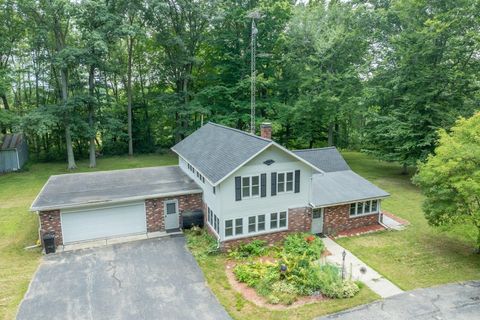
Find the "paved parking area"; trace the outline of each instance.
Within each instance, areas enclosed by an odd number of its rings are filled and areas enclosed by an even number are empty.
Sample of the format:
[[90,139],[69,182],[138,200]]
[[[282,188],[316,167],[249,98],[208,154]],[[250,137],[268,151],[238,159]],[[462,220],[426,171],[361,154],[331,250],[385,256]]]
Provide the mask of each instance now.
[[184,237],[167,237],[120,244],[98,248],[86,249],[45,256],[19,309],[17,320],[54,319],[69,320],[96,319],[213,319],[218,320],[230,318],[208,287],[201,271],[193,257],[185,247]]
[[480,281],[473,281],[459,284],[452,284],[429,288],[415,290],[403,293],[386,299],[332,315],[319,318],[316,320],[330,320],[334,319],[345,320],[428,320],[445,320],[449,319],[462,320],[467,320],[480,319]]

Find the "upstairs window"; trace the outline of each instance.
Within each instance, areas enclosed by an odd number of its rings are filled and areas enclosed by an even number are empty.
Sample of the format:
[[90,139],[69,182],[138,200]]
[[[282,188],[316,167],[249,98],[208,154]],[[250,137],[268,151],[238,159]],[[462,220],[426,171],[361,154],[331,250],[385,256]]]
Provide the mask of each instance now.
[[245,177],[242,177],[241,181],[242,181],[241,189],[242,191],[242,198],[259,197],[260,193],[260,176],[249,176]]

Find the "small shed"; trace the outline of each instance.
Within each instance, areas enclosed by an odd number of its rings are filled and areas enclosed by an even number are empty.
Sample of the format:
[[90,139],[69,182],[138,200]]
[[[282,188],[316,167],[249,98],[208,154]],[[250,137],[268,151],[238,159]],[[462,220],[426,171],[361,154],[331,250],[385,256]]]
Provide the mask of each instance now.
[[28,146],[25,137],[22,133],[16,133],[14,134],[7,134],[2,137],[0,135],[0,173],[3,172],[16,171],[22,168],[24,164],[28,159]]

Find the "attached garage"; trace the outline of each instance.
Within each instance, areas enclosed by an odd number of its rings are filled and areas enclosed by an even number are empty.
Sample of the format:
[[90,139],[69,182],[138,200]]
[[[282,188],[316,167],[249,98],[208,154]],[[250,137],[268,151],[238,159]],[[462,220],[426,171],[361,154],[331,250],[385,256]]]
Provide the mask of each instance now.
[[202,189],[177,166],[156,167],[59,175],[51,176],[35,200],[30,209],[38,214],[40,227],[39,234],[40,239],[54,239],[55,246],[67,245],[87,241],[145,234],[155,234],[177,230],[180,226],[182,212],[203,209]]
[[145,203],[141,202],[139,203],[134,203],[117,206],[111,206],[79,210],[61,210],[61,224],[64,244],[81,241],[130,235],[147,233]]

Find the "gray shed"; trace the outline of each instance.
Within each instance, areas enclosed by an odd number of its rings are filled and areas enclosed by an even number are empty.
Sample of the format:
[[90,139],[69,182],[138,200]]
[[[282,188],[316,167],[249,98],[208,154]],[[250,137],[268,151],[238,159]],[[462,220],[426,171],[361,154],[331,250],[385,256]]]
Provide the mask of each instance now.
[[4,172],[15,171],[21,169],[24,164],[28,159],[28,146],[24,135],[20,133],[14,134],[7,134],[0,138],[0,172]]

